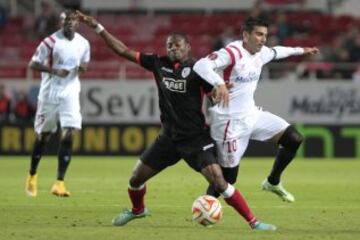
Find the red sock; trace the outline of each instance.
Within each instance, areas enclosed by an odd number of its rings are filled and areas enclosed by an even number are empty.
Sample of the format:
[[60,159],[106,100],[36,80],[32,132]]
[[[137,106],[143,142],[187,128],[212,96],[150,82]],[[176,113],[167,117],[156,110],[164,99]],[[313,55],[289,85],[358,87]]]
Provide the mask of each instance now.
[[144,210],[144,196],[146,192],[146,186],[144,186],[144,187],[138,190],[136,190],[128,188],[128,193],[132,203],[132,211],[134,214],[138,214],[143,212]]
[[245,199],[243,197],[237,189],[236,188],[232,196],[228,198],[224,198],[225,202],[234,208],[238,213],[244,217],[249,224],[256,222],[256,218],[255,217],[248,206]]

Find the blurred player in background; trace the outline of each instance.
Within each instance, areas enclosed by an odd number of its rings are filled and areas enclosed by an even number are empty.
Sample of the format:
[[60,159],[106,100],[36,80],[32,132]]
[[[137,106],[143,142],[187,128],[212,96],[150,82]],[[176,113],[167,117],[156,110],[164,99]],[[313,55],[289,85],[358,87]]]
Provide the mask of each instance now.
[[122,226],[134,219],[148,216],[148,211],[144,203],[144,198],[146,191],[145,183],[151,178],[166,168],[177,163],[180,159],[184,159],[191,168],[202,173],[209,183],[215,187],[216,191],[221,193],[227,203],[237,210],[247,221],[252,229],[263,230],[276,230],[274,225],[258,222],[239,191],[225,181],[220,167],[217,163],[214,155],[215,146],[205,126],[205,120],[201,110],[202,102],[202,90],[211,91],[212,87],[200,78],[192,69],[194,61],[189,57],[190,45],[186,35],[179,33],[169,34],[166,41],[167,55],[162,57],[155,54],[144,54],[130,49],[108,32],[93,18],[78,12],[81,20],[96,31],[110,48],[118,55],[140,65],[154,74],[158,89],[162,126],[162,130],[155,141],[142,155],[136,164],[129,182],[128,192],[132,205],[132,209],[127,209],[114,218],[113,225]]
[[77,15],[74,11],[67,10],[61,16],[62,28],[42,41],[38,47],[29,64],[30,68],[36,71],[40,71],[42,79],[38,99],[38,106],[35,118],[34,127],[37,137],[34,143],[29,174],[26,183],[26,193],[33,197],[37,196],[37,168],[40,160],[45,150],[46,145],[50,138],[51,134],[56,133],[58,121],[60,122],[61,130],[61,136],[58,154],[58,166],[57,179],[51,189],[51,193],[57,196],[66,197],[70,197],[70,192],[67,191],[64,184],[64,178],[71,159],[73,138],[75,129],[81,129],[82,119],[80,111],[80,87],[79,74],[86,71],[90,58],[90,47],[89,43],[86,39],[76,32],[79,24]]
[[[254,95],[260,76],[263,65],[275,59],[280,59],[296,55],[310,55],[318,53],[318,48],[297,48],[278,46],[271,48],[264,46],[268,33],[268,24],[259,18],[249,18],[245,23],[242,41],[234,41],[218,51],[212,53],[205,58],[200,59],[194,66],[194,70],[204,79],[217,88],[217,94],[221,103],[214,106],[210,109],[211,135],[217,144],[219,162],[223,169],[225,179],[232,184],[236,182],[240,160],[245,152],[250,139],[261,141],[269,141],[278,144],[278,152],[271,173],[262,183],[262,189],[274,193],[286,202],[295,202],[294,196],[285,190],[280,181],[281,174],[294,157],[302,141],[302,136],[296,129],[283,119],[267,111],[263,111],[255,105]],[[220,196],[212,185],[208,187],[208,195]],[[233,86],[229,91],[224,84],[229,83]]]

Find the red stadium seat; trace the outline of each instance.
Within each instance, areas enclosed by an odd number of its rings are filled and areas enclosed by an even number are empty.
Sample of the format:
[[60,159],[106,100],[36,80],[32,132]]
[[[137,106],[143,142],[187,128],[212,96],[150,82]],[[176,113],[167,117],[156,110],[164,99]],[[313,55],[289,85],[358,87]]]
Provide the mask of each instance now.
[[15,66],[8,65],[4,66],[0,66],[0,79],[8,79],[21,78],[25,78],[26,76],[26,65],[24,66]]
[[[195,57],[201,57],[210,53],[214,39],[220,35],[227,26],[233,26],[236,32],[240,33],[240,28],[247,16],[247,12],[237,12],[235,13],[214,13],[210,14],[200,13],[160,14],[151,15],[145,14],[128,15],[124,14],[100,14],[97,18],[108,30],[132,49],[143,52],[153,52],[162,55],[166,55],[165,43],[166,37],[170,32],[177,31],[183,32],[188,35],[192,46],[192,50]],[[360,20],[347,16],[333,16],[317,12],[303,11],[286,13],[288,26],[296,33],[284,40],[281,44],[292,46],[318,46],[325,42],[330,43],[341,33],[360,27]],[[5,28],[0,29],[0,41],[1,47],[0,62],[10,63],[24,62],[25,67],[41,40],[37,39],[29,40],[23,35],[25,17],[10,18]],[[90,67],[84,77],[97,78],[117,78],[121,75],[120,66],[127,61],[118,56],[109,49],[102,40],[91,28],[81,25],[79,32],[89,40],[91,45],[91,61],[98,63]],[[1,67],[1,78],[8,76],[12,78],[18,76],[25,76],[25,68],[11,67],[7,68]],[[126,66],[126,73],[129,78],[149,77],[149,73],[136,66]],[[114,60],[118,64],[113,64]],[[274,15],[273,20],[276,20]]]

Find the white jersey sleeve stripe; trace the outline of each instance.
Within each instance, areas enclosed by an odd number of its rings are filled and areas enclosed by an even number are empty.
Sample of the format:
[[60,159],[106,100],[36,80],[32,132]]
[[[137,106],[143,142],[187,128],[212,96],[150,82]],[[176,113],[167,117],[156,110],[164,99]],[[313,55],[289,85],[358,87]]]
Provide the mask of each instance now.
[[234,54],[229,47],[225,47],[227,48],[224,48],[230,56],[231,60],[230,66],[229,64],[224,70],[223,75],[223,76],[225,83],[229,82],[231,74],[232,71],[235,65],[235,56]]

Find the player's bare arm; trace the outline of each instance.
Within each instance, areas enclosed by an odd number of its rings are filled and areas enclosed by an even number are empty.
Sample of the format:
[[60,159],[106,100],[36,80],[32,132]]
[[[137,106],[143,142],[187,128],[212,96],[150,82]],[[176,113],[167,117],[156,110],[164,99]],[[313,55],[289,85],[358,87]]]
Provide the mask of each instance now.
[[96,30],[103,39],[107,45],[108,46],[118,55],[131,61],[136,62],[136,56],[137,52],[128,48],[126,45],[115,37],[100,25],[96,19],[90,16],[86,15],[79,11],[77,11],[77,15],[78,15],[80,21],[84,23],[90,27]]
[[69,71],[64,69],[55,69],[47,66],[38,62],[32,61],[29,64],[29,66],[32,70],[49,73],[53,75],[55,75],[61,77],[66,77],[69,73]]

